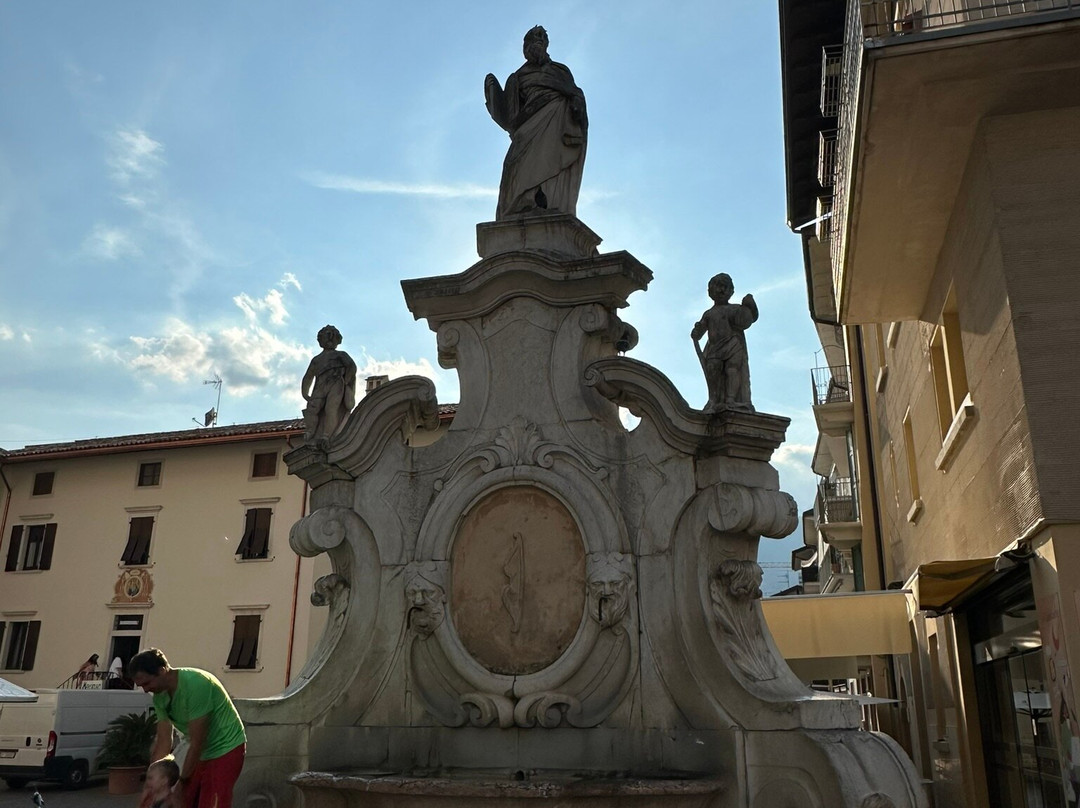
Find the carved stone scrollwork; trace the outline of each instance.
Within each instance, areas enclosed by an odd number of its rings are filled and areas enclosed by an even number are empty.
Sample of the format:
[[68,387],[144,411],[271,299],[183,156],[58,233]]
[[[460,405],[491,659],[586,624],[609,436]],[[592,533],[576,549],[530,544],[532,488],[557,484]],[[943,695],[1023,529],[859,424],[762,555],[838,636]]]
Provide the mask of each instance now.
[[776,661],[764,636],[762,622],[755,603],[761,596],[762,569],[755,561],[728,559],[721,563],[716,573],[710,581],[710,596],[713,612],[723,632],[731,661],[743,675],[754,681],[774,680],[779,674]]
[[508,698],[502,695],[479,693],[467,693],[460,697],[459,702],[466,712],[468,723],[473,726],[480,727],[486,727],[494,725],[504,729],[514,726],[514,703]]
[[405,591],[407,613],[406,625],[409,630],[423,637],[429,636],[442,624],[445,614],[446,595],[445,591],[446,573],[446,564],[435,562],[415,562],[408,565],[406,570]]
[[571,725],[575,724],[581,713],[581,704],[578,699],[565,694],[553,692],[537,692],[521,698],[514,707],[514,721],[517,726],[526,728],[538,725],[545,728],[556,728],[565,721]]
[[896,808],[895,802],[885,794],[879,792],[875,792],[866,796],[859,804],[859,808]]
[[290,532],[290,547],[298,554],[304,556],[314,556],[337,547],[346,539],[346,519],[355,518],[349,510],[335,505],[317,510],[295,523]]
[[713,529],[721,533],[746,533],[773,538],[781,538],[790,534],[798,524],[798,510],[794,499],[786,492],[721,483],[712,487],[708,513],[709,523]]

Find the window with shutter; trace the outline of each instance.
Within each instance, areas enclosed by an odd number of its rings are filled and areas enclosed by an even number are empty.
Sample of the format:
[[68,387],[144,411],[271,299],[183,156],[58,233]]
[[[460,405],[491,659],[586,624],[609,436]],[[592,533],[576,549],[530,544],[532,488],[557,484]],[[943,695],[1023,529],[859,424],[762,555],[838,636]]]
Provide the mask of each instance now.
[[32,670],[35,660],[40,633],[41,621],[20,621],[9,623],[6,632],[0,631],[0,642],[3,634],[7,633],[7,641],[3,653],[3,666],[5,670],[19,670],[23,671]]
[[268,453],[255,453],[253,457],[252,471],[251,476],[254,478],[269,477],[275,477],[277,473],[277,466],[278,452],[270,452]]
[[48,570],[51,566],[57,528],[56,523],[29,525],[13,525],[10,537],[4,571],[31,570]]
[[234,619],[233,636],[226,667],[233,669],[255,669],[257,664],[258,641],[261,622],[261,615],[237,615]]
[[33,496],[44,496],[52,493],[55,474],[55,472],[50,471],[48,472],[40,472],[35,475],[32,493]]
[[246,511],[244,533],[236,552],[243,560],[264,559],[268,557],[268,545],[272,512],[272,508],[251,508]]
[[158,486],[160,483],[162,466],[162,462],[148,462],[139,464],[139,469],[137,483],[138,487],[149,487]]
[[18,569],[19,556],[21,547],[21,541],[24,528],[22,525],[14,525],[11,532],[5,568],[5,571],[14,571]]
[[129,536],[122,555],[122,564],[127,565],[145,565],[149,563],[149,552],[155,517],[132,517],[129,522]]

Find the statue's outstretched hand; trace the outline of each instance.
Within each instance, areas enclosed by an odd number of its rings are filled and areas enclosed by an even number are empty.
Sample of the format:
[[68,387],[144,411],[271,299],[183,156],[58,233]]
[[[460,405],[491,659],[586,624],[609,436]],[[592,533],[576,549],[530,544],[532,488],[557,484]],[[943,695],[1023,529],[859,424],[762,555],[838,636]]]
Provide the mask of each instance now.
[[748,294],[743,297],[742,302],[743,305],[752,307],[756,305],[752,294]]

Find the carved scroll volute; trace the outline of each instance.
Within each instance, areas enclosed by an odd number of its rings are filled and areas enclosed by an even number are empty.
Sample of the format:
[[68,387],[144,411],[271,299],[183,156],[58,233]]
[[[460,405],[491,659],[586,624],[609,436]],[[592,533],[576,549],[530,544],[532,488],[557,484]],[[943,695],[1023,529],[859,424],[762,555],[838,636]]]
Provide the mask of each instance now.
[[782,538],[793,532],[798,523],[798,508],[793,498],[784,492],[725,483],[719,483],[710,490],[708,517],[710,526],[719,533],[744,533],[772,538]]

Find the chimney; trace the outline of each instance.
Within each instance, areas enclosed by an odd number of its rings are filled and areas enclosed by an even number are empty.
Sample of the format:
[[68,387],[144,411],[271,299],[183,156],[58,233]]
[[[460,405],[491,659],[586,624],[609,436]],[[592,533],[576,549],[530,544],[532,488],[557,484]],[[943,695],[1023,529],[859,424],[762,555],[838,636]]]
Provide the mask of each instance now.
[[365,392],[369,393],[376,389],[376,388],[389,381],[389,377],[386,375],[377,375],[375,376],[370,376],[366,378],[366,388]]

